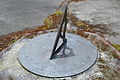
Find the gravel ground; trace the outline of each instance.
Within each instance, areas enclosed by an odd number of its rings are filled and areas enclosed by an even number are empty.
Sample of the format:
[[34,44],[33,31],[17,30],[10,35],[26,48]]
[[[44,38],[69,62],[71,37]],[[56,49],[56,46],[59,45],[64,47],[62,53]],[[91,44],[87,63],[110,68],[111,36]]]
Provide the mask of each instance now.
[[88,0],[84,1],[76,3],[71,3],[69,7],[71,13],[75,14],[77,17],[78,18],[82,21],[87,21],[91,24],[102,24],[107,25],[104,27],[107,27],[111,29],[113,29],[111,30],[115,32],[118,34],[112,35],[106,35],[106,39],[113,43],[118,44],[120,44],[120,34],[119,36],[120,32],[120,7],[119,3],[120,5],[120,0]]
[[25,28],[33,27],[38,26],[43,24],[43,22],[44,18],[53,13],[58,7],[58,5],[64,0],[0,0],[0,35],[5,34],[16,31],[21,30]]

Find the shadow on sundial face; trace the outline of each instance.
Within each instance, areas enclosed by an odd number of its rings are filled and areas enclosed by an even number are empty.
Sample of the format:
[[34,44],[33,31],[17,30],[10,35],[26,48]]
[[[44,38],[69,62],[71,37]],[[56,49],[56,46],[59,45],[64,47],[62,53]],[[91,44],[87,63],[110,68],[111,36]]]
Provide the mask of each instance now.
[[66,58],[75,56],[74,52],[72,51],[74,50],[66,46],[64,46],[64,47],[60,52],[55,54],[53,57],[53,59],[55,59]]

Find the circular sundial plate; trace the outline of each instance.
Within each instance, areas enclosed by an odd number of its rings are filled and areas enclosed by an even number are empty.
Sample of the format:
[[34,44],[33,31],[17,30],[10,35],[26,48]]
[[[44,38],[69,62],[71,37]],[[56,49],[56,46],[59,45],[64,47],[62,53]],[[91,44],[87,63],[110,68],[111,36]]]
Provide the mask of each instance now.
[[[19,60],[23,67],[32,72],[38,75],[49,77],[65,77],[75,75],[80,73],[83,72],[91,67],[95,62],[97,58],[97,48],[89,41],[84,38],[80,37],[80,36],[68,33],[66,33],[67,43],[67,47],[65,49],[65,54],[62,53],[62,49],[57,55],[55,55],[56,57],[51,60],[49,59],[51,54],[52,50],[55,40],[57,33],[55,32],[51,33],[48,33],[40,35],[32,39],[28,42],[21,48],[19,56]],[[62,43],[62,39],[60,39],[59,42],[58,46]]]

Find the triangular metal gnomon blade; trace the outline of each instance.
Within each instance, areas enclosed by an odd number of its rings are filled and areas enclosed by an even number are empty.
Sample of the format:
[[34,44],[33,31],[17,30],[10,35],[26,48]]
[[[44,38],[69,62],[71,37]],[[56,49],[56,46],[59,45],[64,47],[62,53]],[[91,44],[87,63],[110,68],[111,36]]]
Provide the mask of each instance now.
[[[61,25],[57,34],[55,42],[53,48],[52,53],[50,57],[50,61],[52,59],[54,55],[60,52],[63,47],[67,44],[67,39],[65,37],[66,32],[67,20],[67,5],[64,13],[64,17],[63,17]],[[57,48],[58,43],[60,38],[63,39],[63,43]],[[64,23],[64,29],[62,34],[62,29]]]

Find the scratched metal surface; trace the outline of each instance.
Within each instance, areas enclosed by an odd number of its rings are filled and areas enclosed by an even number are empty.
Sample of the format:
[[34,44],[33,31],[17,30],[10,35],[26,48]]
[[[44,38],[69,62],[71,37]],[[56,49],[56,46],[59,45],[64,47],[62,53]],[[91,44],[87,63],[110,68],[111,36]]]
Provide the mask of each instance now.
[[[51,32],[53,33],[48,33],[40,35],[32,39],[21,48],[19,55],[19,60],[23,67],[30,71],[31,72],[36,74],[39,75],[50,77],[63,77],[75,75],[80,73],[83,72],[91,67],[95,62],[97,58],[97,49],[92,43],[85,39],[77,35],[72,35],[74,34],[67,33],[67,37],[66,35],[68,41],[67,44],[68,49],[65,50],[65,54],[63,57],[62,51],[56,55],[57,57],[51,60],[49,60],[53,46],[55,40],[56,32]],[[62,40],[61,38],[58,45],[60,45],[61,42],[62,44]]]

